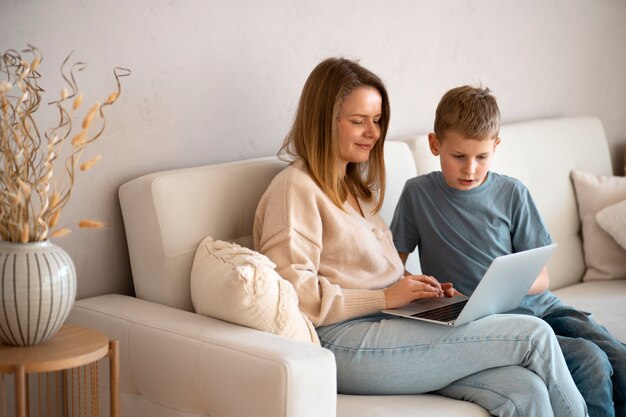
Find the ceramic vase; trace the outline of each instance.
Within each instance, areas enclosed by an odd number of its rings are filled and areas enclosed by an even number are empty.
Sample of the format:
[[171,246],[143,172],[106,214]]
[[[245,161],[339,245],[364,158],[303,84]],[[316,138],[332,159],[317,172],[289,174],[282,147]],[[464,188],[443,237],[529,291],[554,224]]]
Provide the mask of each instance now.
[[44,342],[57,332],[65,321],[73,305],[76,294],[76,274],[74,265],[68,253],[60,247],[48,241],[22,244],[0,241],[0,340],[5,344],[22,346],[38,344]]

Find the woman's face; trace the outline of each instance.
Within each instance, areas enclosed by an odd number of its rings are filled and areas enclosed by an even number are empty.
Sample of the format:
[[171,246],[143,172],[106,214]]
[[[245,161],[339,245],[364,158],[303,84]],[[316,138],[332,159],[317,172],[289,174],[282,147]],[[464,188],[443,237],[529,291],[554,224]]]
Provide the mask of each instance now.
[[381,135],[380,123],[382,108],[382,99],[378,90],[372,87],[367,86],[354,89],[344,100],[339,113],[338,125],[340,146],[339,151],[341,162],[346,165],[351,163],[367,162],[370,152]]

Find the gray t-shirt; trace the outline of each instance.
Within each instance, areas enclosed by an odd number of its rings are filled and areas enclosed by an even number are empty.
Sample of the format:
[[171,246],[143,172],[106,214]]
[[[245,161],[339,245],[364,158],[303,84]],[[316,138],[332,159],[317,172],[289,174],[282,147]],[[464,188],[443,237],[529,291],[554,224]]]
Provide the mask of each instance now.
[[[437,171],[408,180],[397,205],[391,225],[395,245],[399,252],[410,253],[418,246],[422,273],[433,276],[441,282],[452,282],[459,291],[467,295],[471,294],[495,257],[547,245],[553,241],[526,187],[517,179],[491,172],[484,183],[472,190],[458,190],[448,186],[441,172]],[[520,307],[513,312],[542,316],[561,302],[550,291],[538,295],[525,297]]]

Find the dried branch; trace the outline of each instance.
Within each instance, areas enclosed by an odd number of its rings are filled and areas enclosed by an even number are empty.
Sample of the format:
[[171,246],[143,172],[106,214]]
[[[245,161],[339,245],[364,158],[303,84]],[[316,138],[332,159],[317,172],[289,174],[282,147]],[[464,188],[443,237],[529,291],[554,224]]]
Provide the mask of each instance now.
[[[61,65],[61,74],[67,86],[62,89],[59,99],[49,103],[57,108],[59,118],[54,126],[46,130],[42,137],[34,116],[39,107],[43,90],[39,85],[41,75],[36,71],[43,57],[36,47],[29,45],[22,53],[30,57],[28,62],[16,51],[10,48],[0,58],[0,73],[5,79],[0,81],[0,236],[3,241],[22,242],[42,241],[52,236],[60,236],[68,234],[70,229],[63,227],[51,232],[57,226],[61,213],[71,196],[78,168],[84,171],[93,167],[101,159],[98,155],[81,164],[81,158],[87,146],[100,138],[106,127],[105,108],[115,103],[121,94],[121,77],[130,75],[130,70],[117,67],[113,70],[117,89],[108,96],[102,105],[95,103],[86,114],[80,126],[73,123],[76,111],[81,108],[83,99],[76,78],[76,73],[86,69],[86,63],[76,61],[66,71],[72,52],[68,55]],[[103,224],[93,220],[90,227],[83,223],[82,227],[100,228]]]

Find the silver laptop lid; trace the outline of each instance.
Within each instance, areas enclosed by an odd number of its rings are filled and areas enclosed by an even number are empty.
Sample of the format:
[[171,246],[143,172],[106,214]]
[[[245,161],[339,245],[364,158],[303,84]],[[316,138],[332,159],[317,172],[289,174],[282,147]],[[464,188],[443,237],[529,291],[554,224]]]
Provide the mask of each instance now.
[[495,258],[468,301],[463,310],[455,322],[455,325],[461,325],[491,314],[503,313],[517,308],[557,247],[557,243],[546,246],[502,256]]

